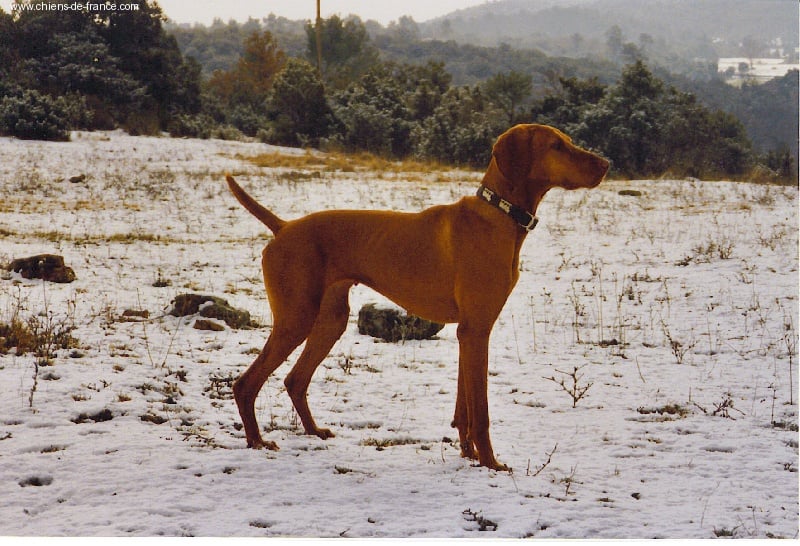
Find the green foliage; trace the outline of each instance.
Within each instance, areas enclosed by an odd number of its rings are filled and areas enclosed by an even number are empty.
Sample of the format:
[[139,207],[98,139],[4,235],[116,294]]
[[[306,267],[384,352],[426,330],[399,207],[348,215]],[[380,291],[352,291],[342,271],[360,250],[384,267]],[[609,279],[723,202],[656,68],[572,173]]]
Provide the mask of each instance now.
[[531,118],[561,127],[578,141],[601,152],[611,159],[616,172],[630,177],[657,176],[667,173],[684,176],[706,177],[743,175],[752,167],[753,156],[750,143],[742,125],[730,114],[711,110],[699,103],[694,95],[678,91],[655,76],[641,60],[625,68],[617,85],[605,88],[593,80],[582,82],[573,79],[561,80],[563,93],[540,100],[531,111]]
[[[481,47],[440,40],[420,40],[423,27],[406,17],[386,28],[353,17],[322,20],[322,71],[316,67],[316,24],[293,22],[277,17],[240,23],[215,21],[211,27],[175,28],[167,35],[161,10],[153,0],[138,0],[139,11],[20,11],[13,16],[0,12],[0,132],[28,138],[65,139],[70,129],[124,127],[134,135],[168,129],[174,136],[241,138],[245,135],[267,142],[297,146],[325,146],[352,151],[366,150],[393,159],[412,157],[480,168],[486,167],[494,138],[516,122],[547,123],[561,128],[578,142],[610,157],[615,173],[631,177],[671,175],[700,177],[743,176],[760,163],[757,171],[767,179],[796,177],[797,72],[771,82],[734,89],[716,80],[700,83],[677,78],[660,69],[655,75],[643,60],[661,44],[645,33],[634,43],[627,42],[620,27],[598,32],[614,59],[632,61],[621,73],[617,63],[596,58],[574,59],[549,57],[539,51],[514,49],[508,45]],[[177,43],[203,58],[203,65],[182,55]],[[575,46],[596,47],[575,38]]]
[[190,115],[192,114],[180,114],[173,117],[167,127],[167,131],[174,137],[183,137],[207,139],[212,136],[212,132],[217,125],[213,119],[206,114]]
[[166,19],[157,3],[146,0],[137,0],[138,9],[101,11],[92,17],[92,21],[108,45],[110,53],[119,59],[128,74],[146,87],[148,96],[153,100],[160,125],[165,126],[171,116],[178,113],[195,113],[199,111],[199,66],[183,59],[174,37],[164,32],[161,23]]
[[266,31],[270,32],[287,56],[294,57],[302,57],[307,51],[307,42],[303,21],[293,21],[272,15],[260,20],[249,18],[244,24],[231,19],[226,22],[216,18],[209,27],[197,24],[190,27],[185,25],[179,26],[173,23],[167,22],[164,27],[170,34],[174,35],[184,56],[196,59],[202,65],[204,77],[208,78],[216,71],[228,71],[234,67],[244,52],[244,43],[247,36]]
[[435,39],[417,42],[405,42],[386,36],[378,36],[373,40],[384,58],[397,62],[416,64],[432,59],[443,61],[447,70],[452,76],[453,83],[460,85],[481,83],[494,75],[513,71],[531,76],[533,93],[541,93],[552,88],[552,83],[557,83],[558,77],[569,77],[588,78],[596,76],[604,83],[611,83],[619,77],[619,67],[610,61],[594,57],[584,58],[549,57],[540,51],[532,49],[517,49],[505,44],[493,47],[479,46]]
[[206,86],[210,102],[208,110],[213,110],[219,122],[230,124],[250,136],[256,135],[259,130],[265,129],[268,122],[263,106],[268,97],[274,81],[286,62],[286,57],[269,31],[255,31],[244,39],[244,49],[235,66],[231,70],[225,71],[218,70],[213,73]]
[[768,169],[773,172],[777,179],[794,183],[797,179],[797,171],[795,161],[789,148],[785,146],[779,149],[770,151],[763,157],[763,165]]
[[[729,85],[718,79],[705,82],[687,82],[679,79],[679,85],[690,90],[703,100],[709,107],[724,110],[740,120],[758,153],[767,154],[771,151],[788,150],[795,166],[798,161],[797,134],[800,129],[798,112],[800,81],[800,76],[797,70],[793,70],[784,76],[761,84],[744,84],[740,89]],[[786,179],[792,179],[796,182],[796,167],[790,169]]]
[[[138,10],[77,10],[19,10],[12,16],[0,12],[0,82],[29,91],[22,98],[17,97],[5,103],[6,121],[4,131],[14,134],[47,135],[27,138],[62,138],[66,129],[126,127],[133,132],[154,132],[166,126],[172,116],[200,112],[200,66],[190,60],[184,60],[174,38],[164,32],[161,25],[164,18],[158,5],[153,1],[137,0]],[[40,114],[47,116],[37,122],[29,116]],[[14,128],[9,128],[10,119],[14,118]]]
[[208,90],[228,105],[243,103],[253,106],[260,106],[266,98],[276,76],[280,71],[285,63],[286,59],[285,53],[281,50],[273,36],[267,31],[262,33],[257,31],[245,37],[243,52],[234,67],[230,70],[225,71],[219,70],[214,72],[208,82]]
[[517,115],[517,110],[521,103],[531,95],[532,89],[532,78],[529,74],[524,74],[512,70],[507,73],[498,73],[488,79],[483,85],[484,91],[491,101],[507,115],[509,125],[512,125]]
[[[322,64],[320,68],[325,80],[326,84],[336,89],[342,89],[365,72],[378,61],[378,52],[371,44],[365,27],[358,18],[353,17],[343,20],[335,15],[327,19],[322,19],[320,31],[322,50]],[[306,57],[313,65],[317,65],[317,28],[309,22],[305,27],[308,45]]]
[[68,106],[63,99],[53,99],[34,90],[25,90],[13,95],[7,95],[0,99],[0,133],[24,139],[69,141],[68,120],[70,116]]
[[267,110],[272,120],[272,131],[266,140],[278,144],[296,146],[317,146],[320,139],[328,135],[332,122],[331,110],[327,102],[324,87],[316,69],[307,62],[299,59],[289,59],[284,68],[275,79],[270,96],[267,102]]
[[479,87],[466,87],[452,88],[442,97],[441,104],[436,108],[432,115],[419,124],[413,131],[414,155],[419,158],[432,160],[483,169],[489,162],[492,146],[497,135],[507,128],[504,122],[498,123]]
[[[52,34],[45,39],[37,56],[27,58],[21,64],[21,68],[28,82],[42,92],[55,97],[72,94],[90,98],[92,117],[97,119],[103,128],[123,121],[126,115],[140,108],[147,93],[145,87],[120,68],[122,61],[110,54],[108,46],[97,33],[95,27],[86,25],[78,31]],[[109,118],[114,121],[102,123]]]
[[441,94],[447,89],[446,78],[440,65],[432,63],[422,67],[405,67],[390,63],[383,63],[376,66],[345,90],[335,94],[333,98],[333,110],[340,127],[338,134],[330,141],[348,150],[364,150],[392,157],[405,157],[411,152],[410,135],[415,121],[426,118],[441,100]]

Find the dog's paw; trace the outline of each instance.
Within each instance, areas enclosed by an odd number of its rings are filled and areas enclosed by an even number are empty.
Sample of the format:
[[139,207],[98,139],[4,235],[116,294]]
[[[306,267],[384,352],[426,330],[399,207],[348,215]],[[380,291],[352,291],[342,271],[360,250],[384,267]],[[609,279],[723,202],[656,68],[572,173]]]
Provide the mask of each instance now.
[[512,468],[507,465],[504,464],[497,461],[495,461],[491,466],[487,465],[490,468],[496,471],[504,472],[513,473]]
[[260,449],[264,449],[272,451],[279,451],[280,449],[277,443],[273,441],[265,441],[259,438],[258,440],[252,442],[248,441],[248,447],[256,450]]
[[330,429],[324,428],[318,428],[309,432],[310,435],[314,435],[324,440],[335,437],[335,435]]

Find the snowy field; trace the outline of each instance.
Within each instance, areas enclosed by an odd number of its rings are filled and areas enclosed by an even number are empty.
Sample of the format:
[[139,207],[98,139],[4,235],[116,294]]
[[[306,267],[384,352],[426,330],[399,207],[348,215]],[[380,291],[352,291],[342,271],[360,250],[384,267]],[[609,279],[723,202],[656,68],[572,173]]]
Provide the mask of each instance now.
[[[490,356],[490,407],[495,453],[514,473],[488,471],[460,458],[456,431],[450,428],[456,393],[457,341],[451,324],[434,340],[388,344],[357,334],[355,319],[361,304],[385,300],[360,285],[351,292],[351,325],[315,375],[308,396],[317,421],[338,435],[327,441],[304,435],[281,382],[290,367],[283,365],[265,386],[256,407],[265,438],[281,445],[277,452],[247,450],[229,385],[262,347],[272,321],[261,282],[259,256],[268,234],[227,192],[222,174],[229,169],[246,189],[286,219],[332,207],[418,210],[473,194],[481,175],[461,172],[395,174],[259,168],[245,158],[276,149],[261,144],[134,137],[118,133],[75,133],[71,143],[45,143],[0,139],[0,263],[44,252],[61,253],[78,277],[72,284],[43,283],[0,272],[0,324],[19,317],[46,333],[69,331],[74,340],[44,367],[30,354],[0,356],[0,536],[197,536],[615,538],[798,537],[798,216],[797,188],[680,180],[605,182],[596,190],[548,193],[538,213],[541,222],[522,248],[520,280],[493,331]],[[264,326],[249,330],[194,330],[194,317],[165,316],[174,297],[187,291],[222,296]],[[149,318],[123,317],[125,310],[149,311]]]

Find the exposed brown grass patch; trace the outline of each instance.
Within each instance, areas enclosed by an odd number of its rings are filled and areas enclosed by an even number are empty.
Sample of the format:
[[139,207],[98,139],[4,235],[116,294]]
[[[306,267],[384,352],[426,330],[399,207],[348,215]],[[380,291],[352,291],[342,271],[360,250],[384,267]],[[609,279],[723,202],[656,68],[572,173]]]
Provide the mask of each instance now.
[[52,317],[31,316],[26,322],[15,317],[8,323],[0,323],[0,354],[7,354],[12,348],[16,348],[16,354],[32,353],[45,360],[52,358],[56,349],[70,349],[78,346],[78,340],[70,334],[74,327],[66,322]]
[[93,200],[77,199],[56,199],[34,195],[26,195],[24,196],[10,196],[0,201],[0,212],[7,213],[20,213],[25,214],[40,213],[56,211],[73,211],[77,210],[86,211],[95,211],[111,209],[119,206],[119,202],[101,199]]
[[462,170],[452,166],[430,161],[420,161],[412,159],[396,160],[389,159],[365,152],[348,154],[339,152],[323,153],[308,150],[304,153],[298,154],[284,154],[277,152],[272,152],[251,156],[235,155],[236,159],[247,161],[254,165],[264,168],[282,168],[349,173],[362,172],[391,173],[395,174],[406,173],[438,173]]

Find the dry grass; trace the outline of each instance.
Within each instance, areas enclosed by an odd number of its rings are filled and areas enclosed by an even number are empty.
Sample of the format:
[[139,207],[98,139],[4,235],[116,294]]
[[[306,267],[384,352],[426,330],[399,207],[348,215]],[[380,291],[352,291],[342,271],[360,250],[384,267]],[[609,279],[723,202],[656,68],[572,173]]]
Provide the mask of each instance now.
[[349,154],[337,152],[329,153],[318,153],[308,150],[302,154],[285,154],[273,152],[250,156],[237,155],[236,159],[247,161],[259,167],[266,168],[278,168],[312,170],[347,173],[364,172],[389,173],[397,174],[418,173],[428,174],[433,173],[452,172],[460,169],[442,163],[409,159],[399,160],[392,160],[364,152]]
[[118,201],[104,200],[100,199],[90,200],[60,199],[44,196],[37,194],[30,195],[6,196],[0,203],[0,213],[16,213],[25,214],[42,213],[54,211],[70,211],[81,210],[92,211],[105,210],[119,206]]
[[78,347],[78,341],[70,334],[74,327],[66,320],[58,319],[48,316],[33,315],[25,321],[15,317],[8,323],[0,323],[0,354],[6,354],[12,349],[16,349],[16,354],[33,353],[43,361],[47,361],[54,356],[54,351],[58,349],[69,349]]

